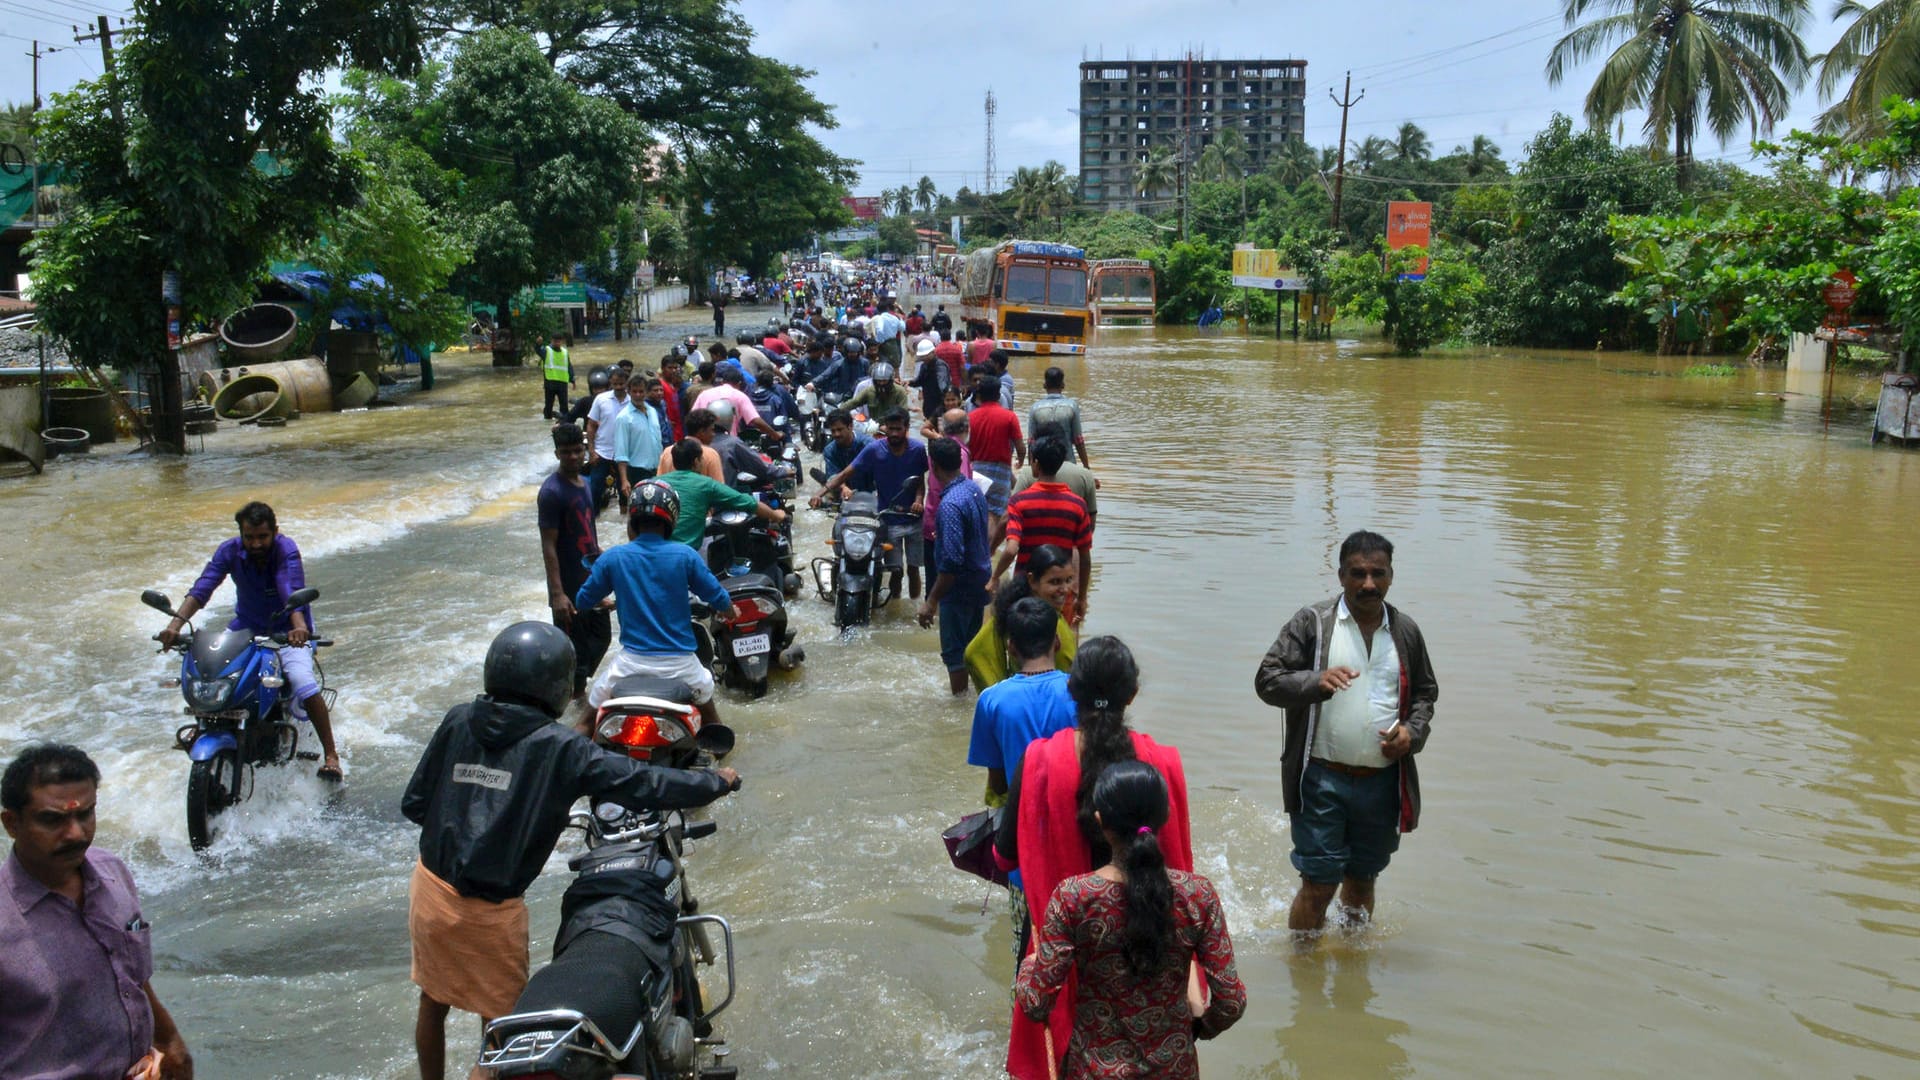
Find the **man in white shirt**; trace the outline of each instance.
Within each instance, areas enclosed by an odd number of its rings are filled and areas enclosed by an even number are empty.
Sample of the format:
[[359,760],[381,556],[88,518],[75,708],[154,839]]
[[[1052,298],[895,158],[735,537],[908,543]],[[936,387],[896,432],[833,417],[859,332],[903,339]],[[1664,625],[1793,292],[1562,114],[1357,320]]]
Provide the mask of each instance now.
[[608,501],[610,480],[614,475],[616,453],[615,422],[628,405],[628,376],[625,370],[616,366],[609,371],[609,389],[596,396],[588,413],[585,433],[589,444],[589,488],[594,497],[596,514],[603,511]]
[[1400,834],[1417,827],[1420,804],[1415,756],[1426,744],[1438,690],[1422,634],[1410,618],[1383,600],[1392,580],[1392,544],[1376,533],[1361,531],[1346,537],[1339,554],[1340,597],[1303,608],[1289,621],[1259,666],[1254,685],[1261,700],[1286,709],[1283,791],[1294,847],[1291,860],[1303,879],[1290,911],[1289,925],[1302,940],[1318,934],[1337,890],[1351,926],[1372,917],[1376,879],[1398,847]]

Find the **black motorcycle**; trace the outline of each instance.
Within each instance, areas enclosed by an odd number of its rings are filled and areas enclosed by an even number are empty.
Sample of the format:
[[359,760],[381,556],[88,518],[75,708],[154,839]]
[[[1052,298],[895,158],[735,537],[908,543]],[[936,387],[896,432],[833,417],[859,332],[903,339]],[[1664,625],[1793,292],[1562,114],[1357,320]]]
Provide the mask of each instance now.
[[873,612],[887,602],[882,596],[882,578],[885,571],[903,568],[905,541],[909,531],[921,528],[919,517],[897,509],[880,510],[875,492],[856,492],[842,502],[829,544],[834,548],[834,557],[813,559],[811,566],[818,595],[834,604],[834,626],[842,632],[870,623]]
[[[756,699],[766,694],[772,665],[791,671],[805,661],[805,648],[795,643],[797,631],[789,626],[785,598],[799,588],[799,577],[792,569],[790,523],[773,524],[745,511],[729,510],[718,513],[707,525],[705,545],[707,563],[739,611],[730,623],[696,598],[692,605],[697,655],[723,685],[746,690]],[[771,479],[744,473],[737,482],[770,506],[780,510],[786,503],[771,487]]]
[[[551,963],[532,976],[511,1013],[487,1024],[477,1068],[498,1080],[548,1078],[571,1080],[611,1080],[615,1075],[650,1080],[735,1080],[738,1069],[725,1063],[730,1049],[713,1032],[713,1020],[732,1003],[736,984],[732,928],[725,918],[702,913],[685,876],[686,843],[715,834],[718,827],[713,821],[688,822],[683,812],[638,813],[608,801],[574,814],[571,825],[586,832],[588,850],[568,861],[577,876],[564,895],[561,924]],[[650,726],[616,719],[601,723],[595,740],[611,748],[656,753],[665,749]],[[726,996],[709,1004],[697,971],[725,959]]]

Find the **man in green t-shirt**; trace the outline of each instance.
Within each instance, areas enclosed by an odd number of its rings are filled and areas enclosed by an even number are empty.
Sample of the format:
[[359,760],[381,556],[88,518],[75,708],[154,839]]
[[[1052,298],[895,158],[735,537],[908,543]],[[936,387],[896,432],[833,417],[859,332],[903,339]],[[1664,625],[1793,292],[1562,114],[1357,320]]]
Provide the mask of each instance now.
[[674,470],[657,477],[672,486],[680,498],[681,510],[670,539],[698,549],[705,532],[709,512],[716,508],[749,511],[766,520],[776,523],[786,520],[786,512],[768,507],[752,495],[724,485],[697,471],[703,448],[698,440],[687,438],[673,445],[671,452]]

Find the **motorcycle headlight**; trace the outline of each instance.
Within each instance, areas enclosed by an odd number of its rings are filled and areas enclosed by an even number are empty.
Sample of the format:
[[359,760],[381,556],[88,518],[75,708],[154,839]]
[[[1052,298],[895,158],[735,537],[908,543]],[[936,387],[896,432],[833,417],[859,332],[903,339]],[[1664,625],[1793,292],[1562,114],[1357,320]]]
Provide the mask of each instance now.
[[237,675],[219,678],[187,680],[184,685],[184,695],[188,704],[193,710],[201,712],[213,712],[223,710],[237,685]]
[[848,555],[858,559],[864,559],[871,555],[875,540],[874,534],[863,530],[846,534],[843,539],[843,546]]

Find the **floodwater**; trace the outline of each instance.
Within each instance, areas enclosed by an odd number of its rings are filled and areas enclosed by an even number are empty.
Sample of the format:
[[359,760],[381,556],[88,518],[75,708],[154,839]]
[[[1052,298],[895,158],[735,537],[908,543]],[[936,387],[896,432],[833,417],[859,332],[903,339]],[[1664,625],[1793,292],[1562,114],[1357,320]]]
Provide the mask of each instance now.
[[[1296,344],[1162,329],[1110,335],[1068,370],[1104,484],[1089,632],[1122,635],[1145,669],[1134,723],[1185,754],[1199,867],[1221,887],[1251,1003],[1245,1021],[1202,1052],[1208,1076],[1893,1076],[1920,1069],[1920,731],[1912,723],[1920,455],[1867,446],[1865,415],[1846,413],[1823,435],[1817,400],[1782,393],[1780,372],[1684,379],[1678,365],[1634,355],[1460,351],[1402,360],[1367,342]],[[105,769],[99,842],[129,859],[155,926],[156,980],[207,1077],[407,1077],[412,1071],[405,886],[417,834],[397,813],[400,790],[444,709],[476,692],[485,643],[507,621],[545,615],[532,493],[551,460],[534,371],[500,374],[450,362],[440,388],[397,409],[303,418],[284,431],[226,434],[186,461],[84,460],[0,486],[7,547],[0,582],[0,751],[46,736],[81,742]],[[831,641],[826,605],[807,599],[797,618],[809,661],[759,703],[727,703],[747,789],[715,810],[723,829],[690,864],[707,909],[735,920],[741,993],[721,1024],[747,1076],[991,1077],[1003,1056],[1010,968],[1004,899],[947,866],[937,831],[977,804],[983,776],[963,765],[971,704],[946,697],[934,639],[898,607],[849,643]],[[1251,694],[1255,663],[1295,608],[1332,593],[1338,539],[1365,526],[1397,542],[1395,601],[1423,624],[1443,691],[1423,764],[1426,816],[1383,879],[1377,926],[1295,956],[1284,923],[1294,889],[1277,767],[1282,717]],[[247,498],[274,503],[324,596],[317,608],[350,780],[331,800],[311,776],[267,773],[206,861],[189,853],[182,817],[185,758],[168,748],[181,703],[148,639],[162,620],[136,601],[144,586],[181,594]],[[567,874],[558,856],[531,895],[537,961],[547,955]],[[1042,361],[1016,360],[1022,408],[1037,394]],[[802,551],[821,553],[826,521],[809,514],[797,530]],[[478,1033],[460,1017],[449,1056],[470,1061]],[[582,352],[653,356],[655,346]]]

